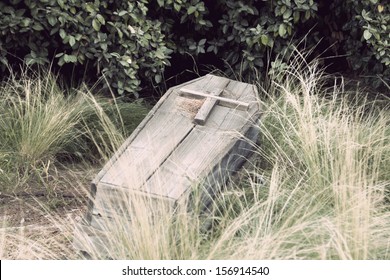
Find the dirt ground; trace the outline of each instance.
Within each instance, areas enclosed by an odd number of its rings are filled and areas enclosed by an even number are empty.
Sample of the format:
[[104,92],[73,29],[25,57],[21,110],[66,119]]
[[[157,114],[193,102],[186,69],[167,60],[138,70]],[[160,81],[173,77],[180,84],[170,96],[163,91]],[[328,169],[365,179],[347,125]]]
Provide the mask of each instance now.
[[23,188],[14,193],[6,192],[8,193],[0,192],[0,259],[74,259],[78,257],[73,247],[72,243],[74,223],[78,221],[86,214],[88,197],[89,185],[95,173],[95,170],[85,170],[78,172],[65,172],[60,176],[49,182],[50,190],[48,192],[47,185],[43,188],[39,183],[30,182]]
[[[15,192],[0,192],[0,259],[77,259],[82,258],[73,246],[75,223],[81,220],[87,213],[88,197],[90,183],[100,169],[100,167],[77,170],[72,168],[56,172],[44,187],[37,181],[27,182],[24,187]],[[248,174],[244,171],[232,176],[232,181],[241,181]],[[242,169],[252,168],[246,163]]]

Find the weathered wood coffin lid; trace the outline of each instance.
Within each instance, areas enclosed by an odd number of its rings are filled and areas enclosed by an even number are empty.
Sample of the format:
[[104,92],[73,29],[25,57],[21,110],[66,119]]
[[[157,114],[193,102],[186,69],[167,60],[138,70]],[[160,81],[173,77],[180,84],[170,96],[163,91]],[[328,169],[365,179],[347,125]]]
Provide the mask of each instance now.
[[250,147],[247,142],[242,142],[243,136],[256,139],[258,131],[255,124],[259,120],[260,107],[255,86],[212,75],[207,75],[197,79],[169,89],[137,128],[95,178],[92,185],[95,196],[92,210],[103,215],[108,211],[107,200],[110,195],[123,195],[123,191],[128,190],[176,201],[186,193],[190,187],[200,180],[212,175],[212,170],[220,169],[219,165],[223,164],[223,168],[235,169],[235,164],[226,163],[232,159],[238,161],[247,155]]

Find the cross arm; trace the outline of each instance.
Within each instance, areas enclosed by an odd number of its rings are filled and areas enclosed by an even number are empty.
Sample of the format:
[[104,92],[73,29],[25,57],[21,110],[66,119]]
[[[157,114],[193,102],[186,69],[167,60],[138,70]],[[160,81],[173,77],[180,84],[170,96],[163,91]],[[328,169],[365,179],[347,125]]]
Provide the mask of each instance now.
[[223,97],[213,94],[203,92],[191,89],[183,88],[181,88],[179,94],[180,96],[189,95],[203,97],[214,99],[219,101],[220,104],[228,107],[235,108],[242,110],[246,110],[248,109],[250,104],[249,103],[236,100]]

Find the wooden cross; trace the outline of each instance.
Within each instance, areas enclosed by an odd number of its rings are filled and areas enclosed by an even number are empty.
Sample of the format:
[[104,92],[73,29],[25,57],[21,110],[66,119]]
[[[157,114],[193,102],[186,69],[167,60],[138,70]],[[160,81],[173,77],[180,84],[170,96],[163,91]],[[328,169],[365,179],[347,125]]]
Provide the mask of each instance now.
[[199,110],[194,119],[194,123],[201,125],[204,125],[208,116],[213,108],[217,103],[224,106],[238,109],[243,110],[247,110],[249,106],[249,103],[243,102],[237,100],[226,98],[220,96],[224,90],[219,88],[214,90],[211,93],[198,91],[193,89],[181,88],[179,94],[181,96],[188,95],[192,96],[205,97],[207,98]]

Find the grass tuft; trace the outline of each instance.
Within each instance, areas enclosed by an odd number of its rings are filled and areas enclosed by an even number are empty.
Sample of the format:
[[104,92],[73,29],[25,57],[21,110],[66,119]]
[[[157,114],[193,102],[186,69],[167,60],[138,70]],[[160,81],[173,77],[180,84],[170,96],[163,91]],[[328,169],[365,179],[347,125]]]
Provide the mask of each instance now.
[[[0,186],[12,190],[15,186],[22,185],[32,178],[46,176],[56,163],[60,162],[64,163],[78,161],[106,159],[112,154],[127,135],[131,132],[147,113],[148,109],[140,103],[117,103],[93,96],[86,87],[66,93],[59,87],[57,79],[50,73],[38,74],[31,76],[24,72],[17,77],[12,74],[9,79],[0,84],[0,157]],[[133,117],[128,117],[131,113]],[[110,143],[106,140],[110,138]]]

